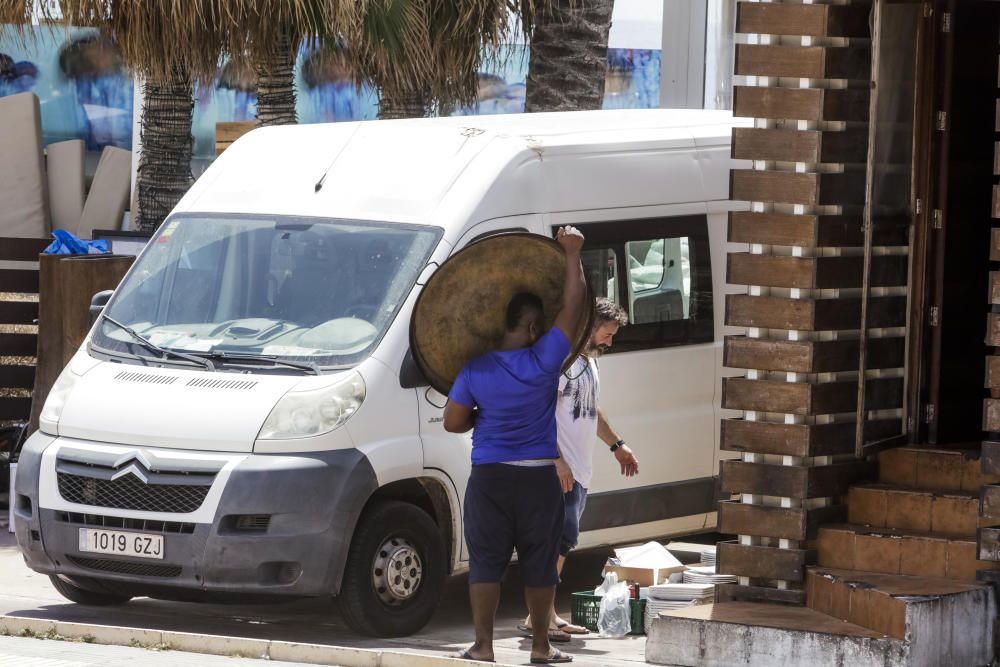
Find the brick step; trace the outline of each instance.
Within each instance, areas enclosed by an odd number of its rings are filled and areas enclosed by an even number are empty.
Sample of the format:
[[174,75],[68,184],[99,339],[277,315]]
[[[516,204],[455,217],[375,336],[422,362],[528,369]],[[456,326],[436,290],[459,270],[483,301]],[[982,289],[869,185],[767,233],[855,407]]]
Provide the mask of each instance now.
[[991,618],[994,613],[991,591],[985,586],[938,578],[873,573],[815,567],[809,569],[806,576],[807,606],[817,611],[896,639],[904,640],[922,632],[937,634],[947,641],[953,623],[963,623],[970,618]]
[[879,456],[879,482],[916,490],[939,491],[960,491],[976,493],[983,484],[991,483],[998,478],[981,473],[980,449],[934,449],[922,447],[903,447],[884,451]]
[[848,492],[848,523],[878,528],[893,528],[953,536],[963,536],[975,538],[979,514],[979,492],[915,490],[907,487],[879,483],[853,485]]
[[958,614],[946,628],[930,628],[914,618],[922,626],[902,639],[897,639],[809,608],[767,603],[729,602],[705,605],[661,613],[652,623],[646,643],[645,659],[648,663],[692,667],[773,667],[777,665],[807,665],[811,667],[939,667],[943,665],[987,665],[992,657],[992,616],[995,606],[992,589],[983,587],[988,603],[982,606],[975,617]]
[[894,529],[845,524],[820,527],[817,539],[817,563],[820,567],[890,574],[942,578],[971,583],[976,581],[976,571],[998,569],[1000,563],[977,560],[976,537],[959,537]]

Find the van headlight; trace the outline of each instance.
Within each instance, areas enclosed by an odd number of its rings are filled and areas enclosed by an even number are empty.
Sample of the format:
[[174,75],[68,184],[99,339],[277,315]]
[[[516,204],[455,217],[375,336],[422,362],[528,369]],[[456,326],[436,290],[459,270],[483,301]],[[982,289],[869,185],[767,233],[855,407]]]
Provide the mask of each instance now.
[[299,391],[290,391],[281,398],[266,419],[257,439],[274,440],[295,439],[315,436],[330,432],[344,424],[360,407],[365,397],[366,388],[363,379],[359,373],[352,371],[342,380],[333,386],[317,390]]
[[68,398],[79,376],[72,372],[71,365],[66,365],[49,392],[39,416],[39,427],[41,431],[50,435],[58,435],[57,426]]

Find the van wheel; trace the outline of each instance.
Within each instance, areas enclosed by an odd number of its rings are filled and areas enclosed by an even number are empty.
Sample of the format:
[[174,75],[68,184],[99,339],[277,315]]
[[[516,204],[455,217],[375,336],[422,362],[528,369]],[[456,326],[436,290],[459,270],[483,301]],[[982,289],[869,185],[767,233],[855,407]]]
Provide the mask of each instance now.
[[442,595],[447,569],[445,545],[435,522],[426,512],[411,504],[396,501],[378,502],[364,511],[352,540],[338,600],[343,616],[350,627],[359,633],[381,637],[404,636],[417,632],[430,620]]
[[123,604],[129,601],[133,596],[110,591],[105,584],[96,580],[88,580],[84,583],[88,588],[80,587],[71,580],[59,575],[50,575],[50,581],[56,590],[67,599],[78,604],[93,606],[111,606]]

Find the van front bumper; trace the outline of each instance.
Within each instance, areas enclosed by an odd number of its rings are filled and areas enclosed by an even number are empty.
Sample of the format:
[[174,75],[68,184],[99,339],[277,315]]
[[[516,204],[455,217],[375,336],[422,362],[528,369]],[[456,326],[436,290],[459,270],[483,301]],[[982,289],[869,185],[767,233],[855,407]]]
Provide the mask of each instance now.
[[[367,458],[356,449],[293,455],[249,455],[232,469],[224,485],[212,523],[158,522],[146,511],[124,519],[107,515],[108,508],[87,506],[53,509],[38,506],[42,453],[58,439],[36,432],[25,445],[19,459],[14,494],[16,536],[27,565],[37,572],[121,582],[129,592],[160,591],[160,595],[195,593],[226,593],[313,596],[337,594],[353,531],[364,504],[377,487],[377,479]],[[80,529],[99,528],[164,536],[164,559],[149,559],[83,552],[79,549]]]

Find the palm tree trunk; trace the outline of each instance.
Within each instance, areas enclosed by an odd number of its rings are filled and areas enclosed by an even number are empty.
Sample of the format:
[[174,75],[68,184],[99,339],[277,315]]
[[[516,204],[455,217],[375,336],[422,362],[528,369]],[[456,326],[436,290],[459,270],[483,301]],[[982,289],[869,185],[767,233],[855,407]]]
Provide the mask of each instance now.
[[603,101],[607,63],[608,39],[614,0],[555,0],[550,10],[539,10],[531,39],[529,65],[526,83],[525,112],[531,112],[600,109]]
[[427,116],[430,108],[429,95],[425,93],[389,94],[384,91],[380,94],[378,117],[380,119],[419,118]]
[[257,117],[259,126],[297,124],[296,103],[296,93],[294,80],[297,43],[295,45],[286,30],[277,44],[254,56],[254,67],[257,79]]
[[169,76],[162,80],[145,80],[144,85],[144,101],[141,120],[141,152],[136,181],[138,206],[137,224],[138,230],[155,231],[193,183],[191,164],[193,149],[193,138],[191,133],[193,106],[193,86],[187,67],[181,63],[176,63]]

